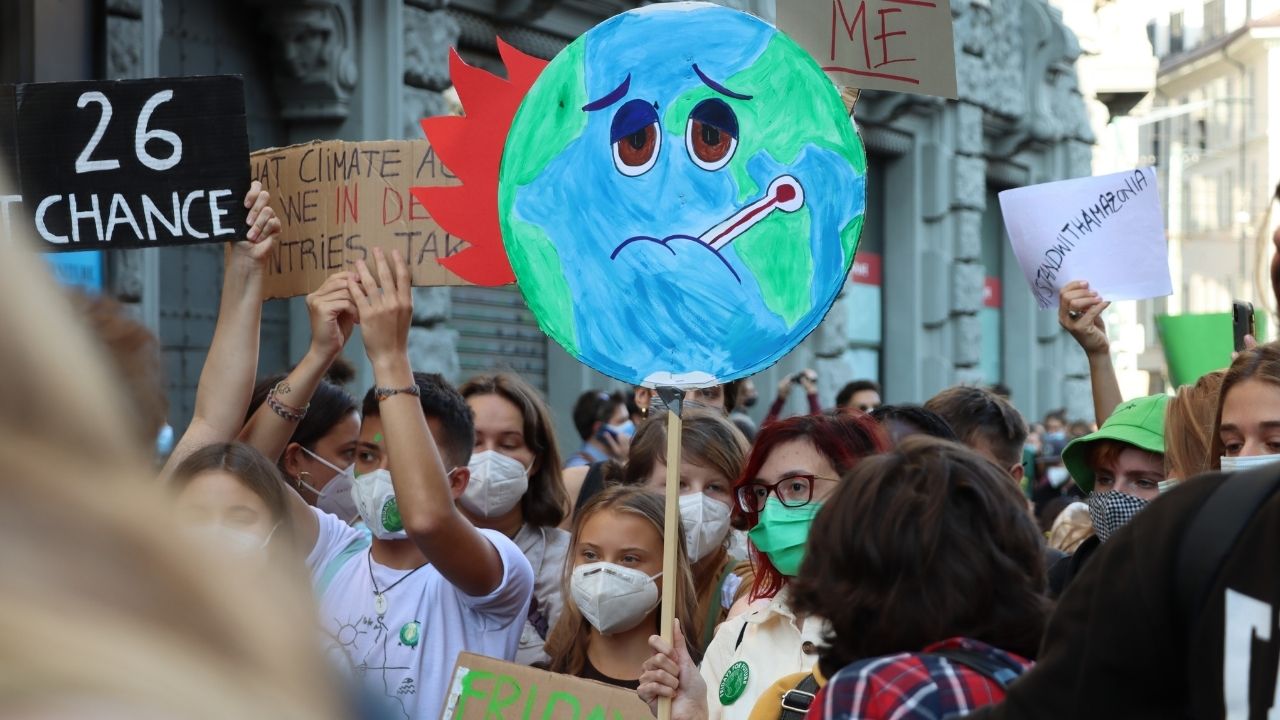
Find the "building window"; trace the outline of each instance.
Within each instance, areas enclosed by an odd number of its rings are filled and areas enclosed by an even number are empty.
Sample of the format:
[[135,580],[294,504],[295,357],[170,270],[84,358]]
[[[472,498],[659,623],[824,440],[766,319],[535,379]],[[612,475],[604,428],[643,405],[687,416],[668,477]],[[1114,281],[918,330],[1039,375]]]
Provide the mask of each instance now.
[[1204,25],[1205,31],[1203,41],[1208,41],[1225,34],[1225,9],[1223,0],[1208,0],[1204,5]]
[[1182,11],[1170,14],[1169,31],[1169,55],[1180,53],[1184,50],[1184,19]]

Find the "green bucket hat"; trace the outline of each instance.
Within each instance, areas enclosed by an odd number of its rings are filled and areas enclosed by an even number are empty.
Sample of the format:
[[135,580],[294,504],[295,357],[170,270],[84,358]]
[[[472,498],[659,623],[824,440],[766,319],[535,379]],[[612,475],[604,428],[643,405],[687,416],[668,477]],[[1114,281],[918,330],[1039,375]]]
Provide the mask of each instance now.
[[1092,491],[1094,484],[1094,473],[1086,461],[1088,445],[1096,441],[1109,440],[1125,443],[1146,451],[1163,454],[1165,450],[1164,440],[1165,412],[1168,400],[1167,395],[1153,395],[1135,399],[1121,404],[1107,419],[1099,430],[1070,442],[1062,452],[1063,463],[1079,488],[1087,493]]

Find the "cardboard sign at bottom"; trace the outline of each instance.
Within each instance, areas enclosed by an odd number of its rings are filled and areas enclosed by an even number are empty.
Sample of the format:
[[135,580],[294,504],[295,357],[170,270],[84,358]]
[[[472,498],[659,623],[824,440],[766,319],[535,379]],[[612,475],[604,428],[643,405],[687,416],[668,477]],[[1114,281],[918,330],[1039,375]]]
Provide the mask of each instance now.
[[652,713],[635,692],[597,682],[550,672],[469,653],[461,653],[456,664],[441,720],[652,720]]

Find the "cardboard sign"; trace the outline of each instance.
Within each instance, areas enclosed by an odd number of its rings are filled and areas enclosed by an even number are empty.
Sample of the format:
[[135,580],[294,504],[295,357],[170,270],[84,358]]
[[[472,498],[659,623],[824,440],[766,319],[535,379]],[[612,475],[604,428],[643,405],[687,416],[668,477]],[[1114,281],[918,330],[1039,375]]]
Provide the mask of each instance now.
[[1014,252],[1041,309],[1057,308],[1059,289],[1073,280],[1084,280],[1106,300],[1139,300],[1172,294],[1167,242],[1154,169],[1149,167],[1116,174],[1049,183],[1001,192],[998,197]]
[[652,720],[652,713],[635,692],[588,680],[553,673],[469,653],[461,653],[458,658],[441,720]]
[[[672,2],[644,6],[604,21],[567,46],[539,74],[513,70],[510,75],[533,84],[507,83],[455,62],[452,76],[467,113],[448,126],[426,130],[448,160],[482,152],[456,126],[474,122],[473,107],[500,114],[491,92],[523,92],[508,131],[485,139],[504,146],[482,151],[502,159],[496,177],[477,171],[464,179],[474,214],[496,211],[501,236],[463,234],[472,245],[502,246],[524,298],[545,333],[583,364],[634,386],[696,388],[728,382],[767,369],[818,325],[843,287],[861,235],[865,206],[866,155],[838,92],[805,51],[755,16],[707,3]],[[507,67],[525,68],[506,50]]]
[[11,85],[0,87],[0,147],[18,184],[18,194],[0,196],[0,231],[23,216],[31,219],[44,251],[70,251],[225,242],[244,235],[246,212],[242,200],[247,187],[248,153],[242,79],[233,75]]
[[777,3],[777,26],[809,51],[836,84],[845,87],[905,92],[957,98],[952,17],[949,0],[785,0]]
[[289,297],[307,294],[321,285],[329,274],[353,268],[356,260],[372,261],[372,248],[399,249],[409,263],[415,287],[470,284],[443,267],[439,261],[466,249],[465,243],[441,229],[410,189],[416,186],[457,185],[457,180],[448,172],[425,140],[362,142],[322,141],[258,151],[251,156],[251,173],[271,194],[271,204],[283,227],[265,281],[266,297]]

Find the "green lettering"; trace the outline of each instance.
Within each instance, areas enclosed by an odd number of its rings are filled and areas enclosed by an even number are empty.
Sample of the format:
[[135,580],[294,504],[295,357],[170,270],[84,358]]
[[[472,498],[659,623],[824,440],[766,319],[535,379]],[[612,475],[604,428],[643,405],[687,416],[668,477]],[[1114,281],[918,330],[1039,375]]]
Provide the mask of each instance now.
[[599,705],[594,705],[588,714],[586,720],[607,720],[607,716],[603,707]]
[[551,693],[544,708],[541,720],[552,720],[555,715],[555,707],[557,703],[564,702],[572,707],[572,714],[567,718],[561,718],[558,720],[578,720],[581,713],[580,703],[576,697],[565,692],[557,692]]
[[493,674],[488,672],[476,670],[469,670],[462,680],[462,687],[454,717],[465,717],[468,698],[475,698],[482,701],[488,700],[490,694],[476,687],[478,682],[493,678]]
[[503,720],[502,710],[514,704],[519,699],[521,692],[520,684],[511,676],[504,675],[498,677],[497,682],[486,713],[486,720]]
[[532,710],[536,701],[538,687],[535,685],[530,688],[529,693],[527,697],[521,717],[521,720],[530,720]]

